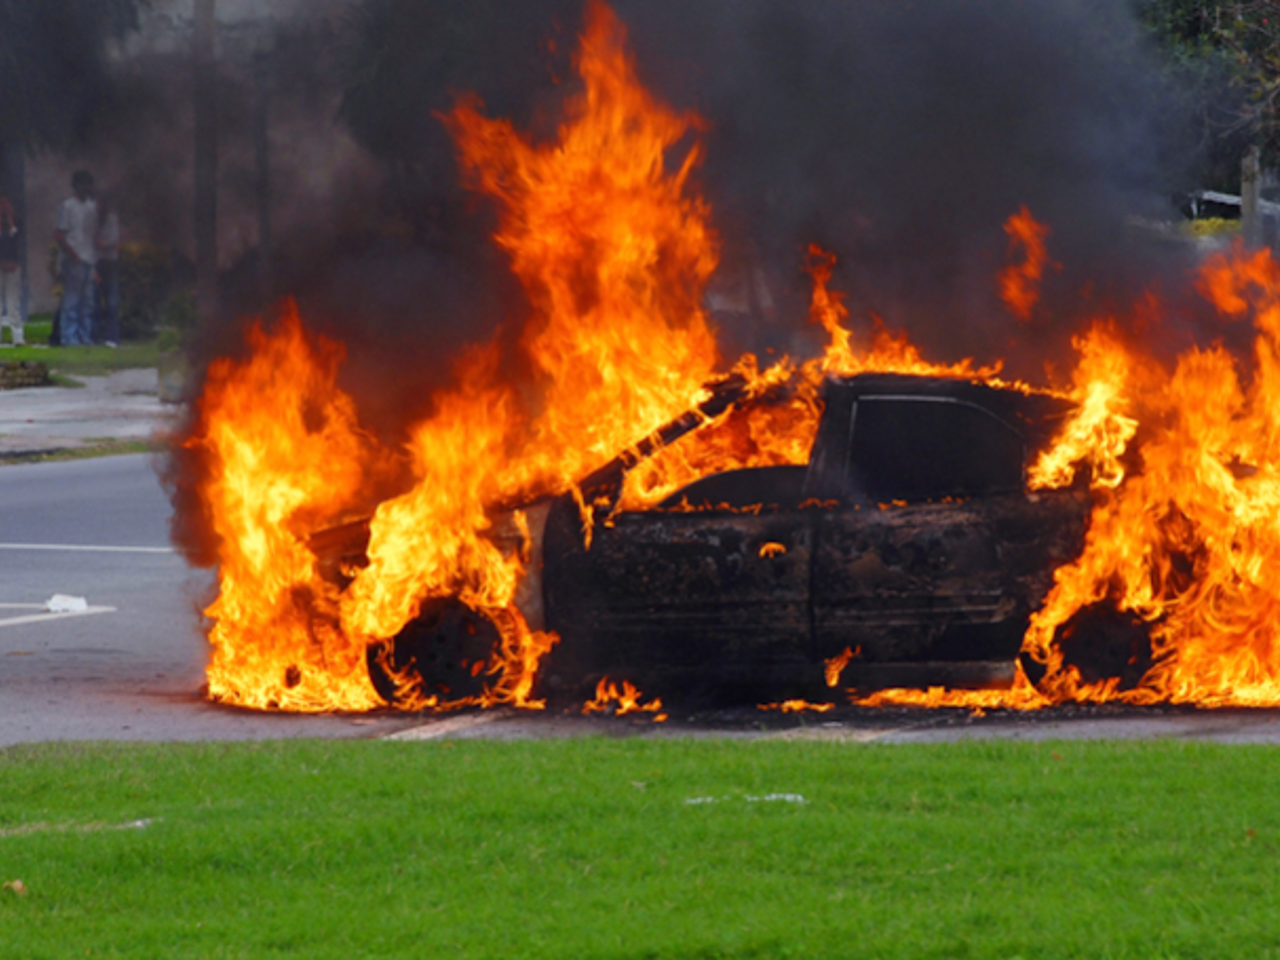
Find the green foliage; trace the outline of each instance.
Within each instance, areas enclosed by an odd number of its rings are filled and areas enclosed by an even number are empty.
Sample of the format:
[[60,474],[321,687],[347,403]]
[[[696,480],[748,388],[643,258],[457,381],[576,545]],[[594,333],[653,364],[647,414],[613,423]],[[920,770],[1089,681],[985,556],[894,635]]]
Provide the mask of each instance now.
[[124,342],[116,349],[100,346],[49,347],[35,345],[47,341],[49,334],[48,326],[32,335],[32,324],[26,326],[28,346],[6,348],[1,359],[14,360],[36,360],[46,363],[57,379],[61,375],[102,376],[117,370],[156,367],[158,360],[158,346],[156,340]]
[[162,318],[162,326],[159,339],[159,348],[162,353],[182,349],[188,337],[198,324],[198,314],[194,297],[189,291],[183,290],[171,295],[165,305]]
[[1137,10],[1155,39],[1169,55],[1175,71],[1201,101],[1204,118],[1214,133],[1234,141],[1237,156],[1252,143],[1262,146],[1267,162],[1280,160],[1280,8],[1274,0],[1138,0]]
[[1241,221],[1237,219],[1211,218],[1200,219],[1188,221],[1182,225],[1184,232],[1194,237],[1211,237],[1239,233],[1241,229]]
[[[195,326],[197,317],[193,298],[180,276],[172,250],[167,246],[138,242],[121,244],[119,254],[120,314],[119,319],[122,338],[126,340],[139,340],[154,336],[163,328],[174,330],[169,336],[179,342]],[[58,300],[62,294],[59,250],[56,244],[50,244],[47,265],[52,282],[51,293]]]
[[971,743],[916,746],[595,738],[544,742],[290,742],[166,745],[53,744],[0,751],[0,881],[22,880],[26,892],[0,891],[0,957],[112,957],[490,958],[1020,957],[1192,958],[1279,957],[1273,902],[1280,871],[1280,750],[1184,743]]
[[63,293],[62,277],[60,268],[61,260],[60,248],[56,242],[51,242],[48,249],[46,259],[46,266],[51,282],[50,292],[56,300],[60,301]]
[[120,306],[120,325],[122,337],[126,339],[138,339],[154,335],[162,324],[166,322],[174,312],[173,301],[186,295],[179,289],[174,276],[172,251],[166,246],[136,242],[121,245],[119,260]]
[[1214,29],[1215,22],[1204,0],[1137,0],[1136,9],[1153,40],[1165,56],[1167,76],[1184,112],[1194,126],[1187,133],[1198,146],[1192,182],[1199,186],[1237,194],[1240,190],[1240,165],[1243,154],[1254,141],[1252,133],[1239,124],[1244,104],[1237,60],[1222,46]]

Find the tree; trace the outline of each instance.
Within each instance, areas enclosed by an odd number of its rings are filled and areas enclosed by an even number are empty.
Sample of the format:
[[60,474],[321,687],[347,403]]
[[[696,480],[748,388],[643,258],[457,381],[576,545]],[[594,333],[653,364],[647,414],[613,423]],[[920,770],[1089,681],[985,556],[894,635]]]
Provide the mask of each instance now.
[[1207,160],[1209,186],[1239,187],[1241,163],[1252,147],[1260,148],[1264,160],[1273,164],[1280,159],[1280,0],[1138,0],[1138,12],[1159,45],[1166,51],[1173,73],[1195,103]]

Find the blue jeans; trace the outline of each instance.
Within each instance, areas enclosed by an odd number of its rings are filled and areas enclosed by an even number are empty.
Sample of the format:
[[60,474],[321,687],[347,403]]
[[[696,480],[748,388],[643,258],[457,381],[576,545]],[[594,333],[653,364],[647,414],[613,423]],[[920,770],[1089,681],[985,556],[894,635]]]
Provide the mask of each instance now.
[[68,260],[63,267],[63,279],[64,289],[60,308],[61,330],[61,341],[64,346],[92,344],[91,331],[94,297],[92,264]]

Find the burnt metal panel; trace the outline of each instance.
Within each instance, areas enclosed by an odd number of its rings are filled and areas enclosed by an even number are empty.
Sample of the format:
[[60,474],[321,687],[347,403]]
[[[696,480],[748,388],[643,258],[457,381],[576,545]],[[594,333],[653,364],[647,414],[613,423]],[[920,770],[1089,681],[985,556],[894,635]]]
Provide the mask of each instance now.
[[551,509],[544,544],[544,583],[548,626],[562,634],[562,642],[549,656],[545,669],[550,678],[592,677],[605,673],[668,689],[709,689],[746,683],[766,686],[789,671],[804,677],[814,672],[808,653],[811,626],[809,604],[810,514],[802,511],[748,512],[719,511],[622,513],[609,525],[596,526],[590,550],[585,549],[576,508],[567,498]]
[[862,663],[857,660],[850,662],[841,673],[839,688],[865,692],[897,687],[916,688],[943,686],[955,689],[973,689],[1010,688],[1015,678],[1016,666],[1015,660],[936,661]]
[[848,646],[862,648],[861,662],[1013,660],[1033,609],[1039,605],[1051,585],[1053,568],[1079,552],[1088,508],[1087,497],[1069,492],[1030,497],[1018,494],[954,503],[932,503],[839,510],[816,517],[813,558],[814,655],[832,657]]

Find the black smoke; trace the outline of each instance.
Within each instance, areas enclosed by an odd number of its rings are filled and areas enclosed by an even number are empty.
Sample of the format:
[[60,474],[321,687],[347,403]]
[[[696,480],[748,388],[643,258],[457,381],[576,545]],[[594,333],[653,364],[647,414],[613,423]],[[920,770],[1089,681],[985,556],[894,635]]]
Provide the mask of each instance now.
[[[841,256],[836,282],[848,292],[856,319],[874,312],[944,357],[1008,355],[1034,377],[1039,355],[1059,354],[1081,314],[1122,311],[1148,288],[1170,290],[1187,265],[1173,250],[1147,240],[1125,221],[1171,217],[1170,194],[1192,184],[1182,108],[1155,51],[1127,4],[1105,0],[891,0],[771,2],[766,0],[659,5],[622,1],[620,7],[632,30],[643,74],[677,102],[697,107],[711,122],[703,181],[714,206],[747,227],[768,263],[791,274],[801,300],[806,286],[796,270],[804,244],[817,241]],[[1046,276],[1044,306],[1026,329],[1011,321],[995,294],[994,274],[1005,261],[1007,242],[1001,223],[1024,204],[1052,229],[1049,252],[1062,268]]]
[[[855,326],[864,331],[873,313],[941,359],[1008,357],[1017,373],[1039,378],[1046,356],[1069,369],[1068,337],[1087,316],[1126,312],[1149,289],[1182,305],[1189,255],[1183,247],[1153,240],[1126,221],[1174,217],[1169,195],[1195,185],[1184,103],[1129,5],[1115,0],[698,0],[618,0],[643,81],[677,109],[697,111],[706,121],[698,186],[710,200],[728,274],[748,268],[765,277],[774,309],[721,320],[726,356],[742,349],[813,350],[820,342],[806,322],[805,246],[815,241],[840,256],[834,284],[847,292]],[[579,0],[440,0],[356,0],[304,5],[261,28],[225,26],[220,37],[222,315],[196,343],[202,357],[237,349],[240,318],[269,311],[276,296],[295,295],[310,322],[351,344],[347,381],[378,429],[394,433],[425,410],[457,346],[518,327],[527,306],[491,241],[493,206],[460,187],[452,143],[440,118],[463,92],[479,93],[489,114],[507,116],[542,139],[553,136],[564,98],[577,90],[571,59],[585,10]],[[121,58],[117,71],[122,92],[94,146],[134,233],[190,254],[190,62],[181,32],[170,47]],[[994,277],[1008,253],[1002,222],[1024,204],[1051,227],[1050,254],[1062,267],[1048,272],[1042,305],[1029,325],[1017,324],[998,301]],[[254,215],[254,57],[269,49],[273,242],[265,285]]]
[[[1020,373],[1038,377],[1046,354],[1069,367],[1067,339],[1086,316],[1125,313],[1148,289],[1182,303],[1188,251],[1153,240],[1128,221],[1171,218],[1170,195],[1195,185],[1183,101],[1129,5],[1111,0],[867,0],[703,0],[697,4],[619,0],[615,8],[628,26],[642,79],[678,109],[694,109],[708,121],[699,186],[711,200],[729,272],[747,265],[768,278],[777,306],[768,316],[730,318],[721,332],[727,348],[815,348],[804,321],[808,282],[801,270],[805,246],[815,241],[840,255],[836,283],[848,293],[856,324],[876,315],[908,332],[938,358],[1008,356]],[[482,304],[475,310],[420,321],[482,335],[504,311],[519,310],[518,294],[495,297],[502,262],[482,262],[488,208],[458,188],[451,146],[438,117],[462,91],[477,91],[490,110],[548,137],[562,96],[574,90],[570,56],[583,13],[577,2],[419,5],[405,0],[363,0],[346,23],[344,119],[362,143],[395,170],[395,189],[422,248],[469,265],[453,272],[449,301]],[[1029,326],[1013,322],[997,298],[994,276],[1008,254],[1002,222],[1024,204],[1051,226],[1050,253],[1060,266],[1046,277],[1043,305]],[[363,266],[344,276],[343,300],[362,297]],[[378,277],[386,267],[376,257],[368,265]]]

